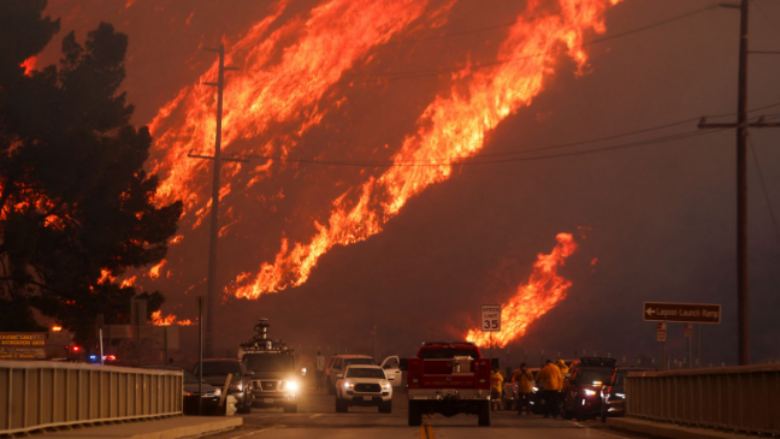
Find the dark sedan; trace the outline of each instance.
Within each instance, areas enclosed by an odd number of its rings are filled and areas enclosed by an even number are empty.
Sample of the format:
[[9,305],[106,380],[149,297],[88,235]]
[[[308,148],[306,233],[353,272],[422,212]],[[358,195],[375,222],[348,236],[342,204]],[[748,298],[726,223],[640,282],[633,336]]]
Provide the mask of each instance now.
[[606,417],[615,417],[624,416],[625,412],[625,381],[626,377],[629,373],[654,371],[654,369],[642,368],[621,367],[616,370],[608,383],[606,383],[602,390],[601,395],[602,402],[601,407],[601,421],[606,422]]
[[173,366],[145,366],[146,369],[179,370],[183,371],[184,385],[184,415],[199,415],[199,399],[202,403],[202,415],[211,414],[217,414],[220,412],[219,407],[219,401],[221,397],[221,389],[215,387],[205,382],[201,383],[197,376],[185,369]]
[[[232,375],[228,393],[237,399],[236,407],[240,413],[250,413],[253,401],[253,380],[254,372],[246,370],[244,365],[239,359],[203,359],[203,379],[208,383],[218,388],[224,389],[228,374]],[[193,374],[198,375],[198,365],[196,364],[193,370]]]

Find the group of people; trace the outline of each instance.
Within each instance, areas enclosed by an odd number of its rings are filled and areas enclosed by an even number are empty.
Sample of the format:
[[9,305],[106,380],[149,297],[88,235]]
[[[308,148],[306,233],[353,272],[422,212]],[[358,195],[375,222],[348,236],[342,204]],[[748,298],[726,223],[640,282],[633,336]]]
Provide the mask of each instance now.
[[[543,368],[534,376],[525,363],[521,364],[520,368],[514,372],[511,378],[518,386],[516,406],[518,415],[522,415],[524,409],[530,416],[531,412],[530,402],[533,391],[534,384],[538,386],[540,401],[536,401],[542,404],[544,418],[556,418],[560,415],[561,393],[564,382],[564,376],[570,371],[563,360],[559,359],[554,363],[548,359]],[[502,397],[504,379],[499,370],[494,368],[491,377],[491,405],[493,410],[500,410],[503,402]]]

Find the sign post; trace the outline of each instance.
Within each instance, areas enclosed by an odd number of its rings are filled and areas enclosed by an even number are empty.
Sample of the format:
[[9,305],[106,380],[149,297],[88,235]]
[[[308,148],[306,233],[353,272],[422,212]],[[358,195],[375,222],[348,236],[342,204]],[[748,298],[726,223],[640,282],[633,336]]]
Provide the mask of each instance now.
[[48,333],[44,332],[2,332],[0,335],[0,359],[27,360],[45,359],[47,355],[45,351]]
[[[660,322],[657,328],[657,340],[663,343],[664,371],[666,367],[666,322],[679,323],[686,323],[684,332],[688,345],[688,367],[693,368],[692,340],[693,336],[693,323],[699,324],[699,332],[702,324],[720,324],[722,316],[721,304],[700,304],[653,302],[645,302],[643,306],[643,317],[644,321]],[[699,333],[699,356],[701,350],[700,331]]]
[[643,319],[646,321],[655,321],[683,323],[721,324],[721,305],[717,304],[696,304],[674,303],[645,302],[643,309]]
[[657,325],[657,341],[662,343],[662,363],[661,370],[667,370],[667,350],[666,346],[667,336],[667,324],[664,322],[658,322]]
[[692,348],[693,328],[693,324],[689,323],[684,324],[684,335],[687,340],[688,354],[688,364],[689,368],[693,368],[693,352]]
[[491,351],[491,358],[492,356],[492,345],[493,341],[492,336],[492,332],[501,332],[501,305],[482,305],[481,310],[481,328],[482,332],[489,332],[489,348]]

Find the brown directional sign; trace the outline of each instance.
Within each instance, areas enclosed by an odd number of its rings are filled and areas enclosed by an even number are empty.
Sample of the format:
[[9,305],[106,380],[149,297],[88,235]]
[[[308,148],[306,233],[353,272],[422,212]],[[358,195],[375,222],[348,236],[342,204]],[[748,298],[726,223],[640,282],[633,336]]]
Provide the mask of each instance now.
[[717,324],[721,323],[721,306],[718,304],[704,304],[670,303],[645,302],[643,309],[643,316],[645,321],[655,321],[710,324]]

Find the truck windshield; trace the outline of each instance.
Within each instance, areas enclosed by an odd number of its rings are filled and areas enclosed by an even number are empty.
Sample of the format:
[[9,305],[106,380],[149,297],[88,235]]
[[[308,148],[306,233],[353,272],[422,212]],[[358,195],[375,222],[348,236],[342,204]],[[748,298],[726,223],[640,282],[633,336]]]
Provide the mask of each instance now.
[[477,351],[473,349],[442,348],[444,349],[423,349],[420,355],[420,359],[450,359],[456,357],[467,357],[478,358]]
[[373,365],[374,363],[372,359],[368,358],[351,358],[353,359],[346,358],[348,359],[344,359],[344,367],[351,365]]
[[382,369],[376,368],[350,368],[347,372],[347,378],[370,378],[385,379],[385,375]]
[[257,372],[275,372],[290,371],[294,369],[294,361],[293,357],[286,355],[263,354],[261,355],[246,355],[243,359],[244,363],[248,370],[251,370]]

